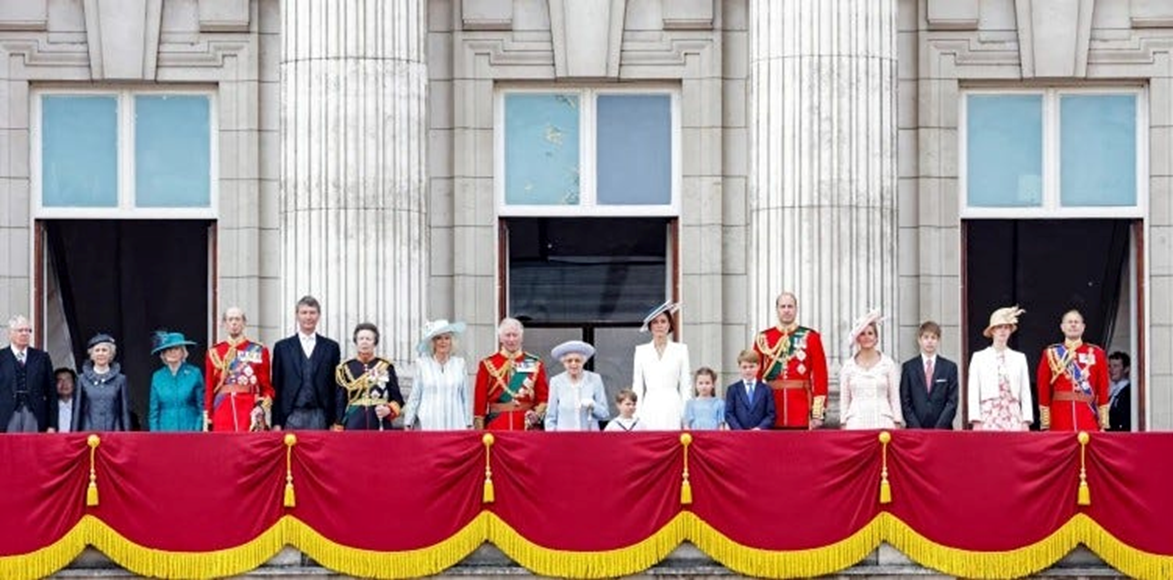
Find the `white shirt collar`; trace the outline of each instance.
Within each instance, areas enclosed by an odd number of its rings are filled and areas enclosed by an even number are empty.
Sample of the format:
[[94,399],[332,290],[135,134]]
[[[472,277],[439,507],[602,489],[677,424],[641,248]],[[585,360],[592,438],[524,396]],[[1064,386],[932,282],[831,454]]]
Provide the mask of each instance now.
[[303,334],[299,329],[298,334],[301,341],[304,342],[315,341],[316,337],[316,333],[307,334]]
[[935,354],[930,356],[926,355],[922,352],[921,354],[922,362],[922,366],[923,366],[931,361],[935,365],[935,360],[938,356]]

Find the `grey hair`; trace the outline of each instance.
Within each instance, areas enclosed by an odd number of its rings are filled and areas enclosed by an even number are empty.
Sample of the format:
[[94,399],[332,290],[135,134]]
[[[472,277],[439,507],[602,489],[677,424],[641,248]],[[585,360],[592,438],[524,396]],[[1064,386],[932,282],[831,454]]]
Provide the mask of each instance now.
[[27,324],[31,323],[30,322],[27,317],[22,314],[18,314],[11,317],[8,321],[8,326],[9,330],[14,330],[23,323]]
[[507,329],[512,328],[518,330],[519,334],[524,335],[524,327],[518,319],[510,317],[502,319],[497,328],[497,332],[496,332],[498,339]]

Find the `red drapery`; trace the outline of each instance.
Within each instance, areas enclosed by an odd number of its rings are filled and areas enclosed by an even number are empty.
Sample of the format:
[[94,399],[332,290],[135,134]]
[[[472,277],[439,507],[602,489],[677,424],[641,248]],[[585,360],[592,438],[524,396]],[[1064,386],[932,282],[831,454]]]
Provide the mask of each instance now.
[[[1042,570],[1082,541],[1125,574],[1143,577],[1173,577],[1173,494],[1166,493],[1173,434],[1093,434],[1084,448],[1074,434],[894,431],[886,445],[876,432],[694,432],[687,446],[679,433],[496,433],[491,445],[478,433],[299,433],[287,443],[284,434],[102,434],[91,454],[96,494],[86,503],[92,463],[86,434],[0,436],[0,576],[40,577],[67,565],[85,545],[93,545],[133,572],[164,577],[229,575],[257,567],[284,545],[293,545],[338,572],[379,577],[407,577],[436,573],[456,563],[482,542],[494,542],[522,565],[544,575],[603,577],[639,572],[688,539],[733,570],[751,575],[781,577],[832,573],[857,562],[886,540],[920,563],[949,574],[1003,578]],[[1081,466],[1086,476],[1087,505],[1080,505]],[[886,472],[891,502],[882,501],[881,481]],[[683,489],[686,458],[689,490]]]

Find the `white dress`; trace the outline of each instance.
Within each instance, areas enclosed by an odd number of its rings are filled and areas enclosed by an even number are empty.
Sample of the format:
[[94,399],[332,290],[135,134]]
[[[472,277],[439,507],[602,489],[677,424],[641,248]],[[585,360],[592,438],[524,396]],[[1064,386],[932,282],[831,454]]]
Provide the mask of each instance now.
[[853,357],[846,360],[840,369],[840,396],[843,426],[847,429],[891,429],[903,421],[899,389],[900,381],[900,368],[889,356],[882,354],[880,360],[870,368],[864,368],[858,365]]
[[668,341],[661,357],[651,342],[636,347],[633,364],[633,389],[638,397],[636,415],[647,430],[681,430],[685,403],[692,398],[689,355],[687,346],[681,343]]
[[416,359],[416,376],[404,412],[404,426],[412,426],[418,417],[420,430],[461,430],[469,428],[472,423],[472,407],[469,395],[468,379],[464,358],[451,356],[443,366],[430,355]]

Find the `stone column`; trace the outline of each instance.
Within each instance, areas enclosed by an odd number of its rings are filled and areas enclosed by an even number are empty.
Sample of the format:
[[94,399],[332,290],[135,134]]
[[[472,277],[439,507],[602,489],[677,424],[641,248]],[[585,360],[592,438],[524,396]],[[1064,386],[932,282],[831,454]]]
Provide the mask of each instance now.
[[833,374],[848,351],[845,338],[853,320],[872,307],[881,308],[889,322],[881,330],[881,348],[896,355],[894,337],[896,317],[896,140],[897,16],[895,0],[750,0],[749,103],[750,126],[749,187],[750,318],[759,329],[776,323],[773,300],[780,291],[791,290],[799,297],[799,322],[822,331]]
[[294,305],[300,296],[311,293],[321,301],[324,310],[319,331],[338,339],[347,353],[353,326],[360,321],[374,322],[383,334],[377,351],[401,365],[414,361],[413,348],[425,315],[427,237],[425,231],[426,158],[425,123],[427,69],[425,59],[425,0],[286,0],[282,2],[281,127],[282,173],[281,185],[282,307],[289,334],[294,331]]

